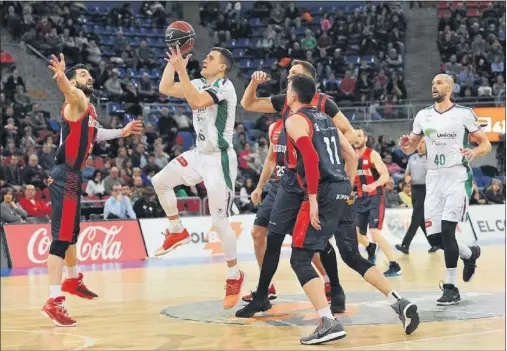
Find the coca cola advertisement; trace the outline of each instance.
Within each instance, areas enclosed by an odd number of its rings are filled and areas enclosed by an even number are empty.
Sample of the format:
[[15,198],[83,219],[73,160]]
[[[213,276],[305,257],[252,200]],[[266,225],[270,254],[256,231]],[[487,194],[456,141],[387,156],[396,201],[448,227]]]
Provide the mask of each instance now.
[[[112,221],[82,222],[77,245],[77,254],[80,264],[108,263],[141,260],[146,258],[146,250],[138,222],[134,220],[128,221]],[[51,225],[47,224],[27,224],[7,225],[3,226],[12,263],[12,268],[45,266],[46,264],[52,239],[51,234]]]

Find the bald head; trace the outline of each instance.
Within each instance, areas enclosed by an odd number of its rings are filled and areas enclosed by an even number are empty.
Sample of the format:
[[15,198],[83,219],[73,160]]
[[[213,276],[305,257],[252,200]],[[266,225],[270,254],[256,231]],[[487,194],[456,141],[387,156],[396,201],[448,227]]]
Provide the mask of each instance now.
[[453,88],[454,82],[453,78],[449,75],[445,74],[439,74],[435,76],[432,82],[432,96],[435,102],[440,103],[446,101],[450,101],[451,96]]

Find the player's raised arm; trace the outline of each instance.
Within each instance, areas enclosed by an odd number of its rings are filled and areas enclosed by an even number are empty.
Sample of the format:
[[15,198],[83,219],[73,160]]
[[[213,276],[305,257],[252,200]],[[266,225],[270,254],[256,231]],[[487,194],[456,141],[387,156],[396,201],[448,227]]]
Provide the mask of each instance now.
[[199,92],[197,89],[192,83],[186,69],[187,64],[191,54],[187,55],[184,59],[178,47],[176,50],[170,47],[171,55],[170,60],[176,71],[178,73],[185,97],[192,110],[196,110],[214,105],[217,102],[207,90]]
[[105,141],[129,136],[133,134],[140,135],[143,129],[143,125],[142,121],[136,120],[130,122],[124,127],[120,129],[113,129],[97,128],[97,135],[96,137],[97,141]]
[[366,186],[366,187],[365,191],[370,192],[374,190],[378,187],[380,186],[384,186],[387,181],[388,181],[390,175],[389,174],[388,170],[379,153],[375,151],[372,151],[371,155],[371,159],[373,163],[374,167],[375,167],[379,174],[379,178],[374,182]]
[[348,119],[340,110],[336,103],[331,99],[328,98],[325,103],[325,113],[329,116],[331,116],[334,124],[337,129],[342,132],[342,133],[349,142],[351,144],[358,142],[358,136],[356,130],[353,128]]
[[244,93],[243,97],[241,101],[241,105],[245,110],[249,111],[265,113],[273,113],[277,112],[270,98],[261,98],[257,97],[256,92],[259,85],[270,80],[266,73],[261,71],[255,71],[252,75],[251,80]]
[[76,120],[80,117],[78,112],[84,112],[88,105],[88,101],[83,91],[79,89],[71,83],[66,74],[66,66],[63,54],[60,54],[60,60],[54,55],[52,55],[48,68],[54,72],[53,79],[55,79],[61,92],[64,94],[66,103],[72,107],[70,108],[76,109],[78,113],[69,115],[68,117],[71,120],[76,119]]
[[[350,179],[351,184],[354,184],[355,177],[357,172],[358,156],[357,154],[351,145],[349,140],[344,137],[344,135],[338,127],[336,132],[338,132],[341,151],[342,156],[345,162],[345,166],[344,167],[346,172]],[[357,136],[355,130],[353,130],[354,134]]]
[[[266,159],[265,159],[262,171],[258,182],[256,188],[251,195],[253,203],[257,205],[261,199],[262,190],[264,186],[268,181],[276,166],[276,161],[274,158],[273,147],[273,143],[270,143]],[[271,141],[271,135],[272,135],[275,123],[274,123],[269,126],[268,136]]]
[[185,96],[182,84],[178,82],[174,83],[175,73],[175,69],[173,65],[170,61],[170,55],[171,54],[167,53],[168,58],[164,58],[167,63],[162,75],[161,80],[159,86],[159,93],[168,96],[179,98],[184,98]]

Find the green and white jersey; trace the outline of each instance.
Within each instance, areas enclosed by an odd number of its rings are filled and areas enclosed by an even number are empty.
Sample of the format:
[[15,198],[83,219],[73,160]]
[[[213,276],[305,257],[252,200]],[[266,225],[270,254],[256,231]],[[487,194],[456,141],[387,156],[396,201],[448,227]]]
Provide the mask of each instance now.
[[197,150],[204,153],[212,153],[224,151],[232,148],[232,143],[236,113],[237,98],[235,89],[232,83],[228,78],[215,80],[209,87],[205,79],[198,79],[192,80],[192,84],[200,91],[208,91],[216,104],[211,106],[193,111],[193,125],[197,136],[196,145]]
[[477,117],[472,109],[455,104],[449,109],[441,113],[431,106],[419,111],[414,120],[412,133],[426,137],[427,159],[428,170],[435,170],[455,167],[468,166],[468,160],[463,157],[460,151],[460,149],[469,147],[469,134],[477,131],[481,129]]

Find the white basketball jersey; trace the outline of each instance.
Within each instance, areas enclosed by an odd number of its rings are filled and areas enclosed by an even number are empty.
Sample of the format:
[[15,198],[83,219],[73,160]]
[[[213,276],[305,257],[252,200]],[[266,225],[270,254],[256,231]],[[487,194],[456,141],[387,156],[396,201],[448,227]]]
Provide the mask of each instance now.
[[196,146],[198,151],[205,153],[212,153],[224,151],[232,148],[232,143],[236,112],[237,98],[234,86],[228,78],[215,80],[209,87],[205,79],[198,79],[192,80],[192,84],[200,91],[208,90],[215,103],[214,105],[196,110],[193,110],[193,124],[197,137]]
[[469,147],[469,134],[481,130],[477,117],[472,109],[455,104],[449,109],[441,113],[431,106],[419,111],[414,120],[412,133],[426,137],[427,159],[428,170],[464,166],[468,166],[468,160],[462,156],[460,149]]

